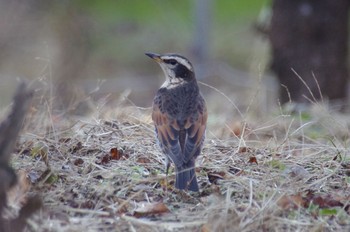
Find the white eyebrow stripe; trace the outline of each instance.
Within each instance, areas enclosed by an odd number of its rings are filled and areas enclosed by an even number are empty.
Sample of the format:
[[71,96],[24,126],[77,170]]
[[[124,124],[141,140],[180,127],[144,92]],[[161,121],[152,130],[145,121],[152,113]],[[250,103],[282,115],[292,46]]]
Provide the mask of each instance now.
[[192,65],[185,59],[181,57],[177,56],[170,56],[166,55],[161,57],[163,59],[174,59],[186,67],[190,70],[193,71]]

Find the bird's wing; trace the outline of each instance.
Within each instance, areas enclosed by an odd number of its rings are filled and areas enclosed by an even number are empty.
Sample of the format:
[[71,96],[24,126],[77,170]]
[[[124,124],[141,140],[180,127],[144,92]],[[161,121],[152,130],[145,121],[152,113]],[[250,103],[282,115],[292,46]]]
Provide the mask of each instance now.
[[187,133],[187,137],[184,144],[183,161],[184,163],[188,163],[191,160],[199,155],[205,136],[206,125],[207,119],[207,111],[204,100],[200,99],[201,103],[198,105],[197,112],[193,114],[186,120],[185,127]]
[[153,106],[152,118],[154,123],[160,147],[165,154],[173,161],[176,166],[182,166],[183,162],[181,148],[179,142],[179,131],[180,129],[176,120],[171,118],[167,113],[162,113],[159,108],[159,104],[155,103]]

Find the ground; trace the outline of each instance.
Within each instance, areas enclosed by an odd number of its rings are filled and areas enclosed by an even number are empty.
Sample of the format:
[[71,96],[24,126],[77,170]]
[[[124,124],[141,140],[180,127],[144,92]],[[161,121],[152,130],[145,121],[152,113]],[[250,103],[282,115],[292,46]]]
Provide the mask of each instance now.
[[33,106],[29,113],[11,163],[20,175],[17,197],[9,202],[9,211],[15,213],[28,195],[40,194],[45,207],[28,221],[27,231],[213,231],[350,231],[350,170],[348,121],[347,116],[332,112],[323,105],[315,104],[303,113],[279,112],[269,119],[239,121],[231,125],[227,134],[217,132],[220,128],[209,125],[203,152],[196,162],[200,193],[182,192],[174,189],[174,172],[173,167],[167,179],[164,170],[163,157],[155,141],[153,125],[150,118],[150,109],[143,109],[133,106],[118,105],[112,112],[105,109],[88,116],[76,117],[52,114],[44,103],[42,108]]

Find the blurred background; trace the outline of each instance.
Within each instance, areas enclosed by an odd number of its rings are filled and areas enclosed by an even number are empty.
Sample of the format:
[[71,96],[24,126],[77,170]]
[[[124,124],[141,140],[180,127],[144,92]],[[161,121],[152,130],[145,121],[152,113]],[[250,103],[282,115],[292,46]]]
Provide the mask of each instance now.
[[156,0],[138,1],[111,0],[97,1],[84,0],[71,1],[21,0],[7,1],[1,0],[0,5],[0,32],[1,54],[0,58],[1,104],[8,104],[17,81],[17,77],[33,80],[53,82],[65,88],[80,87],[88,92],[100,88],[95,95],[102,96],[106,94],[116,97],[126,90],[130,90],[129,98],[137,105],[150,106],[154,93],[164,78],[159,67],[145,56],[145,52],[165,53],[170,52],[180,53],[187,57],[194,63],[198,78],[202,81],[220,88],[228,85],[255,89],[258,76],[262,77],[268,57],[268,44],[260,34],[254,29],[254,25],[259,17],[263,17],[269,10],[269,1],[254,0],[240,1],[190,0],[177,2]]
[[[158,65],[144,55],[145,52],[165,53],[170,52],[182,54],[192,61],[202,90],[211,111],[216,113],[225,112],[224,116],[229,118],[249,111],[256,117],[270,114],[282,104],[291,100],[287,98],[289,83],[281,81],[282,69],[278,61],[283,61],[292,79],[292,83],[299,83],[296,89],[306,88],[296,74],[303,72],[297,68],[301,65],[307,68],[307,73],[321,76],[321,72],[317,73],[318,67],[327,67],[321,58],[326,56],[332,58],[331,63],[341,63],[345,71],[341,75],[343,80],[347,78],[347,21],[348,1],[342,0],[335,7],[331,0],[318,1],[302,0],[296,1],[276,0],[248,0],[242,1],[220,0],[190,0],[182,1],[160,0],[105,0],[101,1],[83,0],[70,1],[66,0],[0,0],[0,95],[0,106],[5,106],[9,104],[19,78],[30,80],[32,86],[39,91],[45,89],[51,98],[54,109],[76,114],[84,115],[92,109],[89,101],[99,101],[103,99],[104,103],[113,105],[115,101],[123,100],[140,107],[150,107],[154,94],[164,80],[164,76]],[[345,50],[341,57],[346,63],[324,53],[316,53],[322,50],[323,44],[314,47],[306,43],[303,48],[295,49],[290,42],[295,38],[297,45],[311,37],[314,45],[320,41],[331,41],[333,37],[327,38],[329,34],[339,37],[336,33],[321,32],[338,13],[322,14],[322,7],[329,12],[338,12],[342,8],[346,17],[341,19],[345,24],[345,36],[341,37],[345,48],[335,48],[335,42],[330,43],[334,50],[340,51]],[[305,57],[313,63],[309,64],[301,59],[294,65],[288,61],[288,55],[279,55],[281,50],[291,54],[299,50],[298,57]],[[278,20],[285,15],[289,14],[282,9],[291,11],[289,20]],[[309,47],[313,49],[311,59],[306,54]],[[329,81],[319,84],[328,86],[333,77],[327,77]],[[303,102],[303,98],[298,95],[294,100]],[[347,86],[347,81],[339,82],[340,86]],[[311,84],[316,79],[310,76]],[[317,95],[313,101],[322,97]],[[343,100],[347,95],[339,97]],[[295,66],[295,72],[290,71]]]

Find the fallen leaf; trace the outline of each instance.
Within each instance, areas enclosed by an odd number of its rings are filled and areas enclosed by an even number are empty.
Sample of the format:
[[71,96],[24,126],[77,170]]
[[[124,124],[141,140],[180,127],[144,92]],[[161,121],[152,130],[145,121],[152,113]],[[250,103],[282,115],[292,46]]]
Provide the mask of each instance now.
[[238,153],[243,153],[247,152],[248,148],[247,150],[247,147],[239,147]]
[[167,207],[164,203],[160,202],[156,202],[158,203],[148,203],[144,204],[139,208],[134,211],[133,216],[138,218],[143,217],[152,216],[166,213],[171,211]]
[[110,151],[109,156],[110,154],[110,159],[113,160],[121,160],[119,159],[125,160],[129,158],[129,155],[126,153],[125,153],[123,149],[113,148],[111,148]]
[[292,195],[284,195],[277,201],[277,205],[283,209],[296,209],[299,207],[305,207],[305,202],[303,198],[299,192],[298,194]]
[[145,157],[139,157],[137,160],[138,163],[143,163],[143,164],[152,162],[150,161],[151,160]]
[[337,200],[335,200],[333,196],[329,195],[323,195],[325,196],[317,195],[311,191],[309,191],[306,196],[305,199],[308,206],[311,203],[315,205],[319,206],[319,208],[324,208],[339,207],[343,207],[344,205],[344,204]]
[[250,157],[248,163],[256,163],[258,166],[257,158],[255,156],[251,156],[253,157]]
[[78,158],[74,161],[74,165],[79,166],[81,166],[84,162],[85,161],[81,158]]
[[344,205],[343,203],[335,199],[333,196],[329,195],[325,195],[323,196],[319,194],[315,194],[313,191],[309,191],[305,194],[304,192],[304,194],[300,193],[292,195],[285,195],[280,198],[277,203],[277,205],[284,209],[295,209],[299,207],[302,207],[307,208],[311,206],[314,206],[320,209],[329,209],[330,211],[325,210],[324,212],[320,212],[318,209],[315,213],[326,215],[327,214],[331,214],[334,212],[329,208],[338,207],[343,207]]
[[123,154],[122,150],[118,150],[117,148],[111,148],[110,151],[111,159],[116,160],[120,160],[122,158]]

